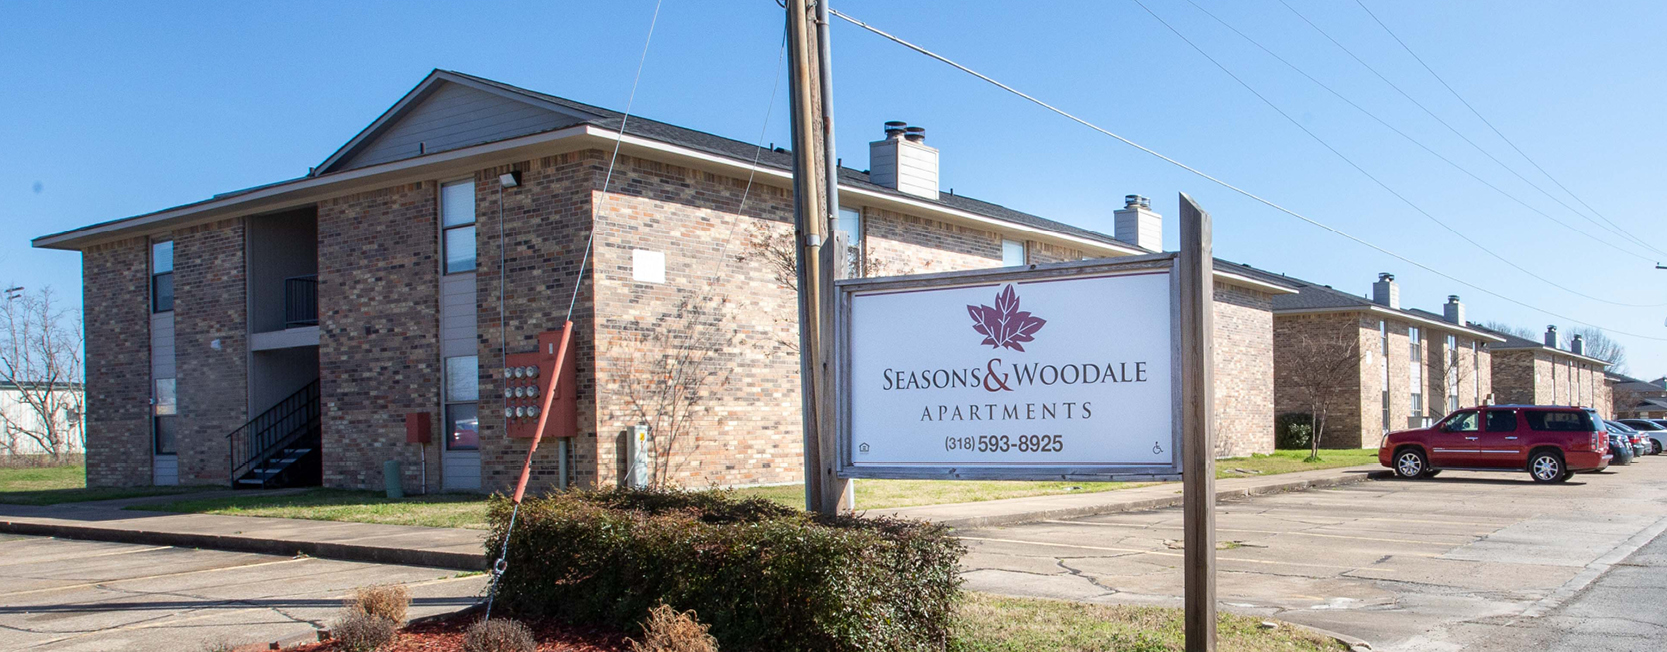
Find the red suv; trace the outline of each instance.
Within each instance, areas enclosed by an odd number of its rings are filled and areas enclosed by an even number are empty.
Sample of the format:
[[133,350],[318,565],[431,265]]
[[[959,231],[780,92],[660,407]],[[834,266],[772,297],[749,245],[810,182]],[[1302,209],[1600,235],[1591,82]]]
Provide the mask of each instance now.
[[1455,411],[1431,428],[1391,433],[1385,437],[1378,456],[1381,464],[1392,469],[1401,478],[1432,477],[1443,469],[1527,471],[1536,482],[1563,482],[1575,473],[1606,469],[1611,459],[1602,419],[1592,409],[1561,406],[1497,405]]

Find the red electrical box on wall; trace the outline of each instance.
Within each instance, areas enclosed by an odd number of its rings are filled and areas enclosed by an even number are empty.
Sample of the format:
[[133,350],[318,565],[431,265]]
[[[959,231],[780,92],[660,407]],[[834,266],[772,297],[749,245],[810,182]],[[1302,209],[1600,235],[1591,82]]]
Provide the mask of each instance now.
[[544,403],[544,395],[550,388],[552,381],[558,380],[542,438],[571,437],[577,433],[577,402],[576,398],[577,352],[576,337],[570,339],[562,369],[556,370],[556,349],[560,344],[560,331],[540,333],[537,352],[507,355],[501,383],[507,395],[504,411],[508,437],[533,439]]

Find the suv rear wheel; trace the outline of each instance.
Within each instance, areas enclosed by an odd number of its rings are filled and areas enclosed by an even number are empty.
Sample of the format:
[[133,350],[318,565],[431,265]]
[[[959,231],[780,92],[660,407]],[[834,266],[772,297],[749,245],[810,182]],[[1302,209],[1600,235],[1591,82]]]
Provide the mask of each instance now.
[[1427,460],[1423,452],[1415,448],[1407,448],[1397,452],[1394,469],[1398,477],[1405,479],[1412,479],[1422,477],[1429,470]]
[[1536,482],[1547,483],[1559,482],[1565,479],[1565,466],[1561,456],[1553,452],[1547,451],[1539,451],[1532,454],[1529,459],[1527,469]]
[[1660,455],[1663,451],[1663,447],[1660,441],[1653,438],[1650,439],[1651,450],[1651,454],[1656,455]]

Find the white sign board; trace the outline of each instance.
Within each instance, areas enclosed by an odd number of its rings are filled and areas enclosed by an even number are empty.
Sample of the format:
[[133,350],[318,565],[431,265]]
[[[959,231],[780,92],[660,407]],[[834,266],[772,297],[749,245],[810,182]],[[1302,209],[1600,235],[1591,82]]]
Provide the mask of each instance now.
[[841,475],[858,478],[1100,479],[1178,476],[1179,438],[1174,256],[1156,255],[1120,262],[1097,261],[1039,267],[839,282]]

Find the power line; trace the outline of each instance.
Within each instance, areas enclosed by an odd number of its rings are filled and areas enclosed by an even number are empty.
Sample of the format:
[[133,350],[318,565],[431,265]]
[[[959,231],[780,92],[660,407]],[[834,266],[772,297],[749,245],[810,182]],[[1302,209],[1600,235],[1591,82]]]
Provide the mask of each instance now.
[[1350,166],[1409,207],[1449,232],[1492,257],[1526,275],[1565,292],[1597,302],[1624,307],[1659,307],[1667,304],[1636,304],[1613,301],[1593,296],[1560,284],[1508,259],[1438,218],[1372,174],[1301,123],[1229,69],[1153,11],[1140,0],[1131,0],[1138,5],[1201,55],[1293,125]]
[[1625,249],[1617,245],[1598,238],[1589,231],[1579,229],[1552,216],[1488,181],[1431,148],[1339,92],[1254,39],[1193,0],[1186,1],[1194,7],[1220,24],[1321,88],[1401,137],[1422,149],[1438,159],[1505,197],[1542,216],[1556,224],[1605,246],[1612,248],[1621,253],[1652,263],[1656,260]]
[[1546,170],[1498,129],[1434,70],[1360,0],[1354,1],[1387,33],[1427,71],[1499,137],[1543,175],[1550,180],[1576,201],[1609,224],[1636,239],[1642,240],[1624,229],[1591,206]]
[[1552,317],[1614,333],[1656,341],[1667,341],[1667,337],[1652,336],[1605,328],[1596,324],[1543,309],[1492,290],[1458,278],[1297,212],[1225,181],[1099,126],[927,49],[884,31],[837,10],[830,8],[830,13],[857,26],[921,54],[957,69],[1104,135],[1114,139],[1236,193],[1314,226],[1438,276],[1505,301]]
[[1598,227],[1609,231],[1620,237],[1629,238],[1645,248],[1667,256],[1667,252],[1653,246],[1635,237],[1599,222],[1555,196],[1505,163],[1461,132],[1357,55],[1351,50],[1284,0],[1277,0],[1300,19],[1322,35],[1406,99],[1462,140],[1520,180],[1563,207]]

